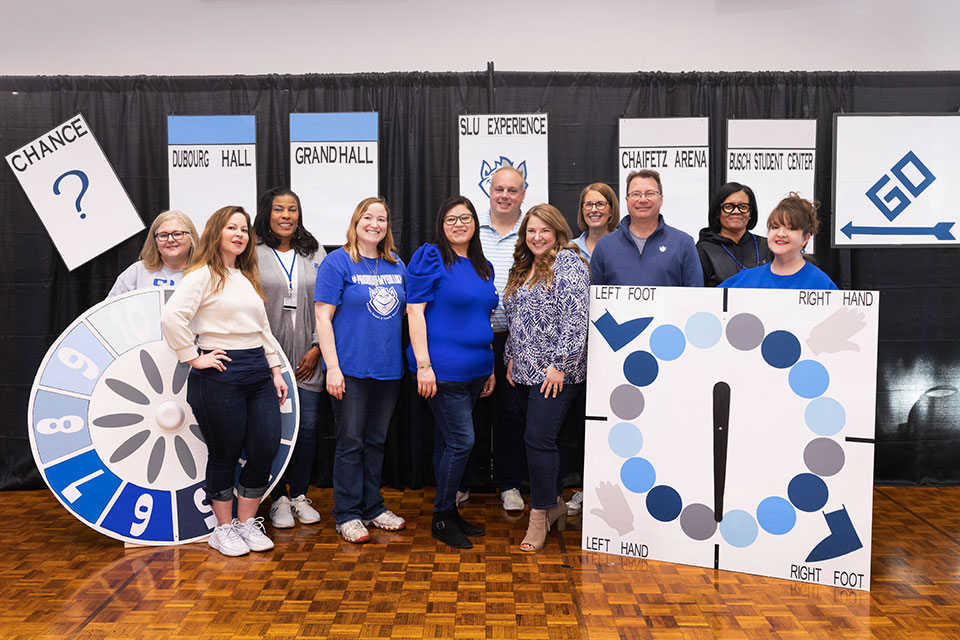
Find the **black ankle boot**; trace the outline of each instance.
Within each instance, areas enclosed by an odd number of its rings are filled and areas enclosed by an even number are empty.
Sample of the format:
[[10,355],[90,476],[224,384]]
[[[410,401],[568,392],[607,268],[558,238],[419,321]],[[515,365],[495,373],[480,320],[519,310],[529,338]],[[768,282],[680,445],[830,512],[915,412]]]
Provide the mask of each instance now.
[[485,528],[471,524],[465,520],[463,518],[459,513],[458,509],[455,509],[455,518],[460,530],[466,535],[472,537],[485,536]]
[[460,549],[469,549],[473,547],[472,543],[463,531],[461,531],[458,521],[458,515],[455,509],[453,510],[438,512],[434,511],[431,529],[431,536],[449,546]]

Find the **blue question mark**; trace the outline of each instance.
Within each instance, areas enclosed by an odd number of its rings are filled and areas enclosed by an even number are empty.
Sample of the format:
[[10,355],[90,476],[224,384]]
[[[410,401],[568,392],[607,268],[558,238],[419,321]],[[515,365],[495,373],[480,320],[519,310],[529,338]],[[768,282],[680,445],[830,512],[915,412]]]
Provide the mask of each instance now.
[[53,193],[60,196],[61,192],[59,187],[61,182],[66,176],[75,175],[81,180],[81,189],[75,200],[75,206],[78,213],[80,213],[80,218],[83,219],[87,216],[81,210],[81,201],[89,186],[89,178],[82,170],[71,170],[64,173],[57,178],[53,185]]

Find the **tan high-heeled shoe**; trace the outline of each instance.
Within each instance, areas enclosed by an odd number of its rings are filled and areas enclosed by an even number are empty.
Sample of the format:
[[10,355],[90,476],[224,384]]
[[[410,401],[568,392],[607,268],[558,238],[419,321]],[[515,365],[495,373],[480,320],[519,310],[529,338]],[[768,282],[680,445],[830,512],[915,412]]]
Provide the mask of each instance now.
[[558,497],[556,506],[550,508],[547,512],[547,519],[548,531],[552,529],[555,522],[556,524],[556,528],[561,531],[564,531],[566,527],[567,509],[566,503],[562,499],[562,497]]
[[548,510],[535,509],[531,508],[527,530],[524,538],[520,545],[521,551],[528,552],[538,551],[544,546],[549,526],[547,519]]

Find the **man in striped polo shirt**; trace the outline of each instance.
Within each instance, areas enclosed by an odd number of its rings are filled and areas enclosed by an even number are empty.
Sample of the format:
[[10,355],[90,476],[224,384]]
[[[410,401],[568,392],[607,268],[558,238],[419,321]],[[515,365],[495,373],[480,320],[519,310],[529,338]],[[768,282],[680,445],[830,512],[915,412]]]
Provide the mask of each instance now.
[[494,469],[504,509],[511,511],[522,511],[525,505],[519,489],[526,472],[526,452],[524,440],[524,420],[513,388],[506,380],[506,367],[504,361],[504,349],[507,337],[507,324],[504,312],[502,298],[512,264],[521,220],[520,209],[525,196],[525,178],[517,169],[508,165],[497,169],[491,176],[490,195],[490,207],[488,212],[478,211],[480,240],[485,256],[494,266],[494,282],[501,299],[491,318],[494,335],[494,349],[496,386],[494,391],[493,444]]

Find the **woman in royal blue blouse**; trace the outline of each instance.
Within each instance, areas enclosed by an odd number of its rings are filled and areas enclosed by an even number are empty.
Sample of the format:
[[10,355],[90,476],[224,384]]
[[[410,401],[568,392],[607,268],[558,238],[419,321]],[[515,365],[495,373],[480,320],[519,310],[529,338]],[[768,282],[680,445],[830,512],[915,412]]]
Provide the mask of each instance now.
[[407,309],[411,342],[407,352],[410,370],[416,373],[418,391],[429,403],[436,422],[433,463],[436,479],[436,491],[431,536],[455,548],[472,548],[469,536],[483,536],[486,530],[464,520],[458,512],[455,497],[474,444],[472,411],[478,397],[489,395],[494,389],[491,313],[497,307],[498,297],[493,280],[493,267],[484,257],[478,235],[479,223],[474,205],[465,196],[455,196],[441,204],[436,222],[433,242],[421,246],[412,257],[408,269]]
[[521,551],[535,551],[541,549],[551,525],[559,519],[564,524],[567,507],[559,496],[559,432],[568,411],[586,377],[586,343],[588,320],[590,273],[587,265],[570,243],[570,229],[560,211],[548,204],[540,204],[529,209],[522,223],[504,295],[504,307],[509,326],[509,336],[505,349],[508,382],[516,387],[520,405],[525,417],[525,442],[530,475],[531,507],[527,533],[521,544]]

